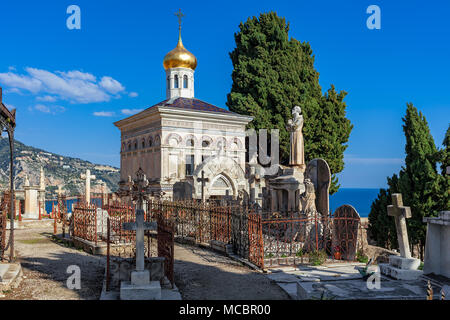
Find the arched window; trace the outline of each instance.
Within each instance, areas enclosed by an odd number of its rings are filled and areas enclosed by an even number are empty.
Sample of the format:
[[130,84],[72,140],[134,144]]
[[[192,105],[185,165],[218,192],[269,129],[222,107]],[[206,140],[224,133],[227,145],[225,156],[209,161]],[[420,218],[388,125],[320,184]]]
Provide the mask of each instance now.
[[153,143],[151,136],[148,140],[148,146],[151,147],[152,147]]
[[174,78],[174,88],[179,88],[179,79],[178,75],[175,75]]
[[202,145],[202,147],[209,147],[210,146],[210,142],[206,140],[203,140]]
[[194,141],[193,139],[190,139],[186,140],[186,147],[194,147]]
[[144,150],[145,146],[145,141],[143,138],[142,143],[142,147]]
[[187,75],[184,75],[183,78],[183,88],[188,88],[188,79]]

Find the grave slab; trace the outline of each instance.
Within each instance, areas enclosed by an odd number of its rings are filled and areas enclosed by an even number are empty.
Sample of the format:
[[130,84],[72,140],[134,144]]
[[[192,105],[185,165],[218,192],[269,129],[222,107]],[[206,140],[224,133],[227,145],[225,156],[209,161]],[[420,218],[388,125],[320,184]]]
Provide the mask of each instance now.
[[161,286],[159,281],[152,281],[147,284],[142,284],[138,285],[136,284],[132,284],[131,281],[122,281],[120,291],[120,300],[161,300]]

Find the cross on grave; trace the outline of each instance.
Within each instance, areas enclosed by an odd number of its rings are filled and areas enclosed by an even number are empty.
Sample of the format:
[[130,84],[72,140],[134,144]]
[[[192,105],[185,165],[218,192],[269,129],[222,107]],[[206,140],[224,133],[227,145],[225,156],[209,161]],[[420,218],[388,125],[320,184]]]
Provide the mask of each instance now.
[[129,176],[128,181],[119,191],[120,196],[131,196],[134,202],[136,200],[136,222],[123,223],[123,228],[126,230],[132,230],[136,231],[136,270],[131,273],[131,285],[145,285],[149,283],[150,279],[148,270],[145,270],[145,245],[144,230],[156,230],[157,226],[157,222],[144,222],[144,213],[143,204],[144,200],[147,200],[149,192],[148,187],[149,184],[145,174],[140,167],[136,174],[137,178],[133,180]]
[[60,185],[58,185],[58,190],[56,192],[58,196],[58,198],[61,197],[64,192],[62,189],[62,186]]
[[90,185],[91,179],[94,180],[96,179],[95,175],[91,175],[89,169],[87,169],[85,174],[81,174],[81,179],[85,179],[85,193],[86,201],[89,205],[90,201]]
[[208,182],[209,180],[208,178],[204,178],[204,171],[202,170],[201,174],[201,178],[197,178],[197,181],[200,182],[201,182],[201,197],[202,201],[206,200],[204,198],[204,192],[205,182]]
[[388,215],[395,217],[395,222],[398,242],[401,256],[405,258],[411,258],[411,254],[409,246],[408,236],[406,223],[406,219],[411,217],[411,212],[410,207],[404,206],[403,207],[402,196],[400,193],[392,194],[392,205],[387,206]]

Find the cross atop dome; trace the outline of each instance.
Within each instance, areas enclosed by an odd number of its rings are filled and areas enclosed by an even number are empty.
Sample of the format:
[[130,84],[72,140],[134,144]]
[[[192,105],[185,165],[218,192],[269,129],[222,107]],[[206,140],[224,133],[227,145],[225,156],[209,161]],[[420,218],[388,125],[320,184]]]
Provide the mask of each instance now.
[[181,28],[182,18],[185,16],[180,9],[174,14],[178,18],[179,30],[179,36],[177,46],[164,56],[163,65],[166,72],[166,95],[168,99],[179,97],[188,98],[194,98],[194,71],[197,65],[197,58],[183,46],[181,35]]

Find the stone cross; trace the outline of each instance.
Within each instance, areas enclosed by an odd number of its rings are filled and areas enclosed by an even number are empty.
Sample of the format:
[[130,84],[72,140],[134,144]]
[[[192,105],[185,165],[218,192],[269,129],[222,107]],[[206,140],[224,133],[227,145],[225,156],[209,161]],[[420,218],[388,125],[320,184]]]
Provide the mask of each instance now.
[[407,230],[406,219],[411,217],[411,212],[410,207],[404,206],[403,207],[402,196],[400,193],[392,194],[392,205],[387,206],[388,215],[395,217],[395,222],[398,242],[401,256],[405,258],[411,258],[411,254],[410,250]]
[[208,178],[204,178],[204,171],[202,170],[201,178],[197,178],[197,181],[200,182],[201,182],[201,197],[202,201],[206,200],[204,198],[204,192],[205,182],[208,182],[209,180]]
[[95,175],[91,175],[89,169],[87,169],[85,174],[81,174],[81,179],[85,179],[85,193],[86,201],[89,205],[90,201],[90,184],[91,180],[95,180],[96,179]]
[[148,186],[149,184],[145,174],[140,167],[136,174],[137,178],[132,180],[130,176],[126,185],[119,190],[119,194],[123,196],[131,196],[134,202],[136,200],[136,222],[124,223],[122,227],[126,230],[136,230],[136,270],[131,275],[131,283],[134,285],[140,285],[149,283],[149,277],[148,270],[145,270],[145,245],[144,230],[154,230],[158,227],[156,222],[144,222],[144,213],[143,204],[145,199],[146,201],[149,193]]

